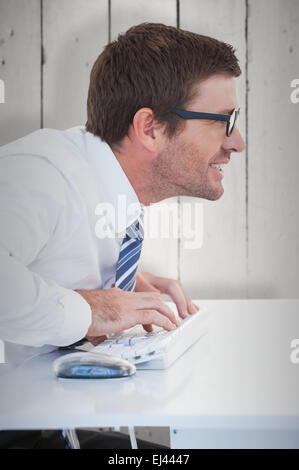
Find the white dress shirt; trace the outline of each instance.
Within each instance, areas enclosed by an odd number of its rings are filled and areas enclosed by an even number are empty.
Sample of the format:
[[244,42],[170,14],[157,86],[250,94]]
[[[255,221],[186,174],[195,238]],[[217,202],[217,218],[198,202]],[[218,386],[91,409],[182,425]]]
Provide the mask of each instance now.
[[[20,345],[19,350],[24,351],[23,345],[27,346],[26,351],[48,351],[54,347],[68,345],[84,337],[91,323],[91,309],[87,302],[74,290],[79,289],[107,289],[114,283],[116,267],[121,241],[127,228],[139,217],[141,209],[137,196],[125,173],[108,144],[88,132],[82,126],[63,131],[42,129],[0,148],[0,213],[1,217],[0,254],[1,265],[0,272],[0,338],[7,342],[7,350],[11,349],[11,343]],[[130,210],[123,211],[118,207],[119,196]],[[100,234],[103,226],[110,235],[103,238]],[[112,216],[111,206],[115,209],[115,220]],[[121,221],[117,226],[118,216]]]

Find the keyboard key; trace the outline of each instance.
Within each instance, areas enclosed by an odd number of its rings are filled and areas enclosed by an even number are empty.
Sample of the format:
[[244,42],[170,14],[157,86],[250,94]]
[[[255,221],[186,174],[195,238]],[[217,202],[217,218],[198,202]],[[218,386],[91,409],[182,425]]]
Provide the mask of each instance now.
[[143,336],[138,336],[130,338],[129,343],[130,346],[132,346],[136,344],[136,343],[143,342],[147,340],[147,336],[145,335]]

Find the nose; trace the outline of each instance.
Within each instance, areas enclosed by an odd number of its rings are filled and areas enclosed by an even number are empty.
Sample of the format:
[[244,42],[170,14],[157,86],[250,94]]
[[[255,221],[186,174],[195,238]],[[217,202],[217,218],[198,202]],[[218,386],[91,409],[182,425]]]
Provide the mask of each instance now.
[[237,127],[235,126],[233,131],[232,134],[228,137],[226,137],[224,141],[222,146],[226,151],[231,152],[240,152],[244,151],[245,147],[245,143]]

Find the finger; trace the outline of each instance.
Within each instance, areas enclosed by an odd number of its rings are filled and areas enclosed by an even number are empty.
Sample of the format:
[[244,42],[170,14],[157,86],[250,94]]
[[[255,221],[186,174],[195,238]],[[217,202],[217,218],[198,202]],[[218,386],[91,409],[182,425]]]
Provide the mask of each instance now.
[[[170,283],[177,283],[179,288],[180,288],[185,298],[186,304],[186,311],[182,313],[182,309],[183,308],[178,305],[177,306],[179,313],[180,316],[186,317],[188,313],[189,314],[192,314],[198,311],[199,307],[193,303],[190,297],[188,296],[183,287],[178,281],[166,278],[159,277],[150,275],[150,274],[151,273],[146,273],[148,277],[150,276],[151,283],[152,287],[153,285],[156,289],[158,286],[161,291],[161,293],[167,293],[169,296],[169,288],[171,288]],[[183,299],[182,297],[182,301],[183,303]]]
[[90,336],[86,337],[89,342],[94,346],[96,346],[101,343],[107,339],[107,336],[105,335],[101,335],[103,336]]
[[138,289],[137,291],[135,287],[135,292],[156,292],[161,293],[159,289],[155,287],[151,284],[139,273],[138,284]]
[[184,290],[179,281],[174,280],[170,280],[167,285],[165,293],[167,293],[171,298],[176,305],[178,312],[179,316],[182,318],[186,318],[188,315],[188,304]]
[[188,305],[188,311],[190,314],[194,314],[195,313],[200,309],[199,306],[198,306],[192,301],[190,297],[187,296],[186,298]]
[[187,294],[183,287],[184,286],[181,286],[183,294],[184,294],[187,306],[187,310],[188,314],[192,314],[191,315],[195,313],[199,310],[199,308],[192,300]]
[[146,324],[148,325],[143,325],[144,330],[148,332],[149,333],[153,332],[153,326],[150,324]]
[[139,305],[137,309],[141,308],[142,309],[150,308],[158,311],[169,318],[169,320],[177,326],[179,326],[180,323],[171,309],[162,299],[161,295],[156,293],[149,293],[145,292],[147,293],[137,293],[137,295],[141,295],[141,300]]
[[[174,281],[174,286],[172,291],[170,290],[168,294],[169,295],[171,296],[177,305],[177,306],[179,313],[180,317],[181,316],[180,311],[181,311],[185,318],[188,314],[192,314],[196,313],[199,309],[199,307],[194,303],[193,303],[191,299],[187,294],[185,290],[179,281]],[[180,298],[176,297],[177,293],[182,301],[182,303],[178,305],[179,299]],[[183,299],[181,295],[185,297],[185,304],[183,300]],[[184,311],[185,306],[186,304],[186,310]],[[171,285],[170,288],[171,290]]]
[[153,309],[148,309],[150,310],[139,310],[137,311],[139,315],[139,323],[146,324],[153,324],[162,328],[168,331],[174,330],[177,326],[171,322],[166,316]]

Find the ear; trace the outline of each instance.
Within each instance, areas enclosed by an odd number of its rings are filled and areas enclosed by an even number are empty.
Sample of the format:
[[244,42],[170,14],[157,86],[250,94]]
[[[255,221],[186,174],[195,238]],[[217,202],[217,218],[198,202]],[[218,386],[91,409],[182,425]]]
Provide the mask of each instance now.
[[153,110],[150,108],[141,108],[135,113],[132,124],[135,134],[141,145],[151,152],[156,152],[161,145],[161,139],[163,136],[163,126],[155,120]]

